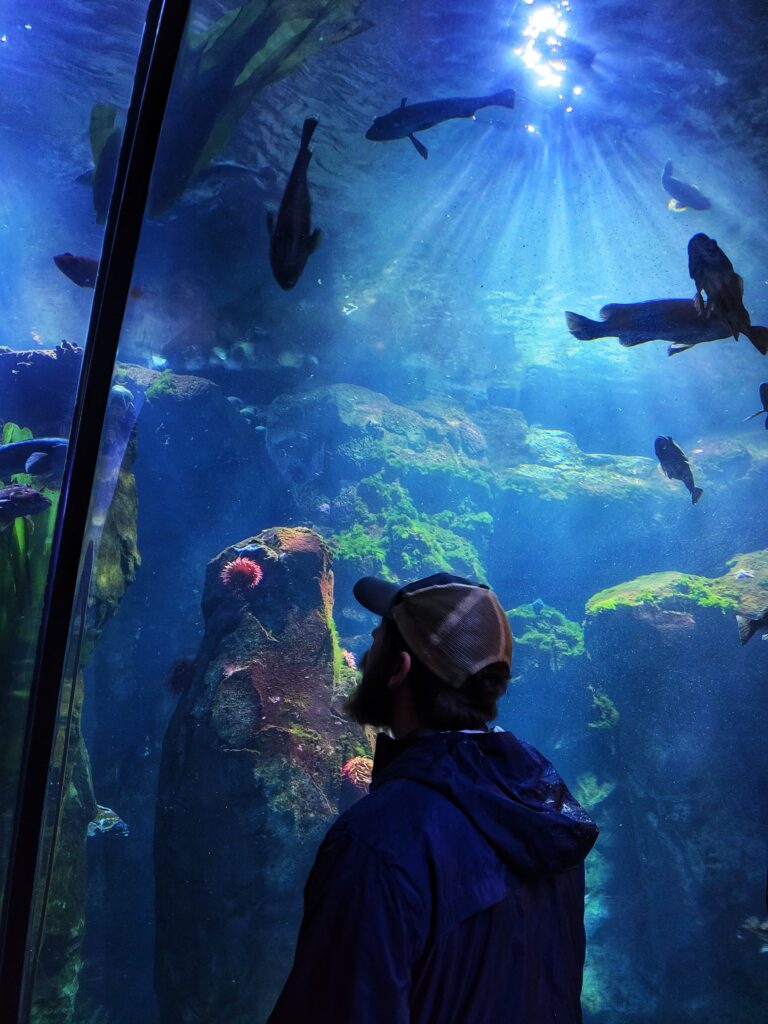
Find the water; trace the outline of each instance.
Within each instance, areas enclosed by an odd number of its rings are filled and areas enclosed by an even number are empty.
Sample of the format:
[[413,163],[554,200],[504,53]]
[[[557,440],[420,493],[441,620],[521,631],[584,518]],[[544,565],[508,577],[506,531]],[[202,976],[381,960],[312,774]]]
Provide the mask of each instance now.
[[[768,604],[768,563],[761,502],[768,465],[761,419],[750,420],[767,366],[747,339],[714,341],[670,358],[662,340],[626,349],[614,337],[580,342],[565,328],[566,309],[597,320],[602,305],[693,295],[686,244],[699,231],[716,239],[744,281],[744,301],[754,324],[768,324],[765,90],[758,72],[768,17],[760,4],[550,4],[428,2],[366,3],[358,11],[339,3],[334,23],[365,17],[372,26],[265,78],[215,156],[226,165],[191,182],[176,203],[157,199],[182,146],[175,140],[155,171],[155,210],[142,231],[115,379],[131,396],[113,399],[91,529],[99,544],[80,705],[76,705],[49,906],[33,990],[32,1020],[89,1023],[264,1020],[290,964],[304,876],[318,841],[343,799],[338,773],[345,758],[369,752],[366,736],[340,731],[329,709],[353,679],[341,651],[362,655],[373,622],[352,601],[351,583],[367,572],[404,581],[443,570],[489,581],[510,613],[516,640],[513,680],[498,721],[550,755],[603,830],[589,863],[584,1019],[597,1024],[763,1020],[768,981],[765,936],[766,757],[762,720],[766,649],[759,633],[741,648],[734,611],[758,612]],[[128,104],[143,6],[67,3],[17,5],[2,13],[0,58],[9,96],[3,115],[0,307],[4,343],[16,352],[84,342],[92,293],[66,279],[51,261],[61,251],[97,259],[102,239],[89,189],[74,180],[90,166],[88,121],[94,103]],[[318,118],[308,175],[313,224],[323,235],[295,288],[282,292],[270,272],[266,213],[277,211],[306,117]],[[67,436],[76,372],[25,359],[21,375],[0,367],[0,397],[34,436]],[[493,105],[419,133],[426,162],[407,138],[379,143],[364,138],[373,119],[400,105],[509,89],[517,90],[515,110]],[[251,597],[259,624],[226,635],[233,608],[217,574],[244,540],[267,569]],[[653,452],[657,435],[671,435],[687,454],[704,497],[694,506],[683,483],[663,478]],[[195,51],[189,52],[175,82],[174,126],[201,121],[220,76],[185,103]],[[545,18],[543,39],[576,40],[595,53],[524,62],[530,18]],[[700,185],[712,208],[673,212],[660,175],[669,158],[679,179]],[[131,830],[84,834],[98,804],[113,809]],[[195,4],[192,31],[202,35],[230,5]],[[279,527],[309,527],[330,545],[324,556],[301,534],[271,535]],[[194,660],[182,694],[166,683],[176,659]]]

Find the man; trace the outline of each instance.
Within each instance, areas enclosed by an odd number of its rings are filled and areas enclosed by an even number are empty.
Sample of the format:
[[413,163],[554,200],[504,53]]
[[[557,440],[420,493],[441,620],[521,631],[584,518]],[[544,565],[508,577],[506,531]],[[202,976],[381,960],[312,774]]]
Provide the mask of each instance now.
[[370,793],[340,816],[323,841],[305,890],[305,910],[293,968],[268,1024],[576,1024],[581,1021],[580,998],[584,952],[584,860],[597,836],[597,828],[574,800],[550,763],[538,752],[501,729],[487,729],[510,677],[512,641],[508,620],[497,598],[488,588],[451,575],[438,574],[402,587],[373,577],[362,578],[353,589],[358,602],[383,618],[362,661],[363,676],[347,705],[352,718],[391,730],[378,736]]

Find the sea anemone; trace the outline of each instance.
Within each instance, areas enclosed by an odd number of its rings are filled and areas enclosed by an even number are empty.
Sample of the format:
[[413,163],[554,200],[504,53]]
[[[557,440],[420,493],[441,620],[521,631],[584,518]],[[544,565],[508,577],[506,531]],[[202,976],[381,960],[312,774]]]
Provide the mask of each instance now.
[[248,558],[238,557],[225,564],[220,573],[221,581],[226,587],[241,591],[255,588],[260,582],[263,576],[263,569],[258,563]]
[[340,773],[342,778],[353,785],[357,790],[363,793],[367,793],[371,780],[373,762],[371,758],[363,756],[356,756],[346,761],[342,767]]
[[346,649],[342,649],[342,658],[346,667],[353,670],[357,670],[358,666],[354,653]]

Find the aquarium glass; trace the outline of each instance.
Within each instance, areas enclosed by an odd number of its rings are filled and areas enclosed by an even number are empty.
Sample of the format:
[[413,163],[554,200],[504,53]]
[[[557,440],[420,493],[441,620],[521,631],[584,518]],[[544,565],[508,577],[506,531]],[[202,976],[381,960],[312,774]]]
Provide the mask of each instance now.
[[[766,871],[768,753],[764,713],[768,665],[768,540],[764,511],[768,472],[768,204],[768,110],[763,79],[768,10],[763,2],[584,0],[363,0],[194,2],[160,141],[112,389],[92,512],[93,563],[89,602],[75,615],[70,658],[66,799],[54,801],[58,840],[35,971],[32,1020],[71,1024],[264,1023],[291,965],[306,874],[328,824],[366,790],[374,736],[348,722],[342,710],[375,621],[352,597],[353,582],[367,574],[401,582],[448,571],[492,585],[515,633],[513,677],[496,722],[547,754],[602,832],[587,862],[587,954],[582,1003],[588,1024],[763,1024],[768,990]],[[63,336],[81,342],[89,296],[50,267],[50,247],[96,254],[99,230],[87,190],[71,182],[87,165],[89,112],[101,103],[107,141],[125,113],[131,60],[127,12],[97,10],[78,33],[64,11],[51,8],[39,106],[55,127],[52,146],[21,125],[2,188],[16,189],[6,217],[24,258],[4,271],[7,330],[47,351]],[[56,26],[85,49],[81,62],[64,60]],[[111,53],[89,20],[123,41]],[[13,356],[34,381],[40,372],[26,354]]]
[[107,136],[108,113],[96,107],[106,95],[125,106],[129,99],[145,7],[142,2],[103,4],[96,10],[80,3],[4,3],[0,8],[0,70],[4,96],[0,121],[0,317],[2,327],[0,354],[0,561],[0,732],[2,739],[0,774],[0,900],[4,887],[32,673],[61,481],[93,292],[94,277],[112,185],[111,173],[102,173],[99,184],[99,211],[94,207],[93,154]]

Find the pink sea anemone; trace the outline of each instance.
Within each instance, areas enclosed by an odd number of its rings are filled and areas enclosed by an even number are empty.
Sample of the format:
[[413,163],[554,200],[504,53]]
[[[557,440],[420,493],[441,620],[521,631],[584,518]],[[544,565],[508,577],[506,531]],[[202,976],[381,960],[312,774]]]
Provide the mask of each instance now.
[[345,780],[350,783],[359,791],[363,793],[367,793],[371,780],[373,762],[371,758],[363,756],[356,756],[346,761],[341,769],[341,777]]
[[243,557],[238,557],[225,564],[220,574],[221,581],[226,587],[236,590],[242,591],[255,588],[260,582],[263,576],[263,568],[253,560]]
[[357,670],[358,667],[354,653],[346,649],[342,649],[342,658],[346,667],[353,670]]

